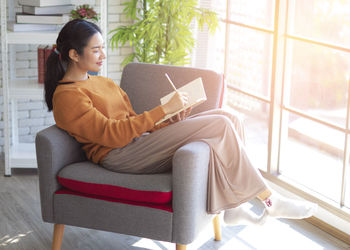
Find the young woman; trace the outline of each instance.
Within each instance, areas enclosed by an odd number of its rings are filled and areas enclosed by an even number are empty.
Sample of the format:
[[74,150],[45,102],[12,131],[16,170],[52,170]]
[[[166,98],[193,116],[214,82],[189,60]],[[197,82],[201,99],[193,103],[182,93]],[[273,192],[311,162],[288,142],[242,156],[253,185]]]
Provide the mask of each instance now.
[[[92,23],[80,20],[72,20],[63,27],[57,39],[57,46],[48,59],[45,81],[45,99],[50,112],[52,109],[57,126],[66,131],[82,144],[88,158],[92,161],[111,171],[127,173],[154,173],[166,171],[170,168],[173,154],[181,146],[191,141],[205,141],[210,147],[210,154],[207,208],[207,213],[218,213],[225,210],[224,218],[225,222],[232,225],[241,224],[263,224],[267,216],[298,219],[311,216],[317,206],[307,202],[287,199],[273,193],[249,159],[244,148],[244,135],[242,123],[236,116],[221,110],[212,110],[188,117],[191,110],[187,110],[167,121],[155,126],[166,114],[170,114],[186,105],[188,96],[184,93],[178,93],[167,103],[140,114],[135,113],[125,92],[111,80],[105,77],[88,75],[87,71],[99,71],[105,58],[104,44],[99,27]],[[260,198],[265,206],[264,213],[259,216],[240,205],[256,197]]]

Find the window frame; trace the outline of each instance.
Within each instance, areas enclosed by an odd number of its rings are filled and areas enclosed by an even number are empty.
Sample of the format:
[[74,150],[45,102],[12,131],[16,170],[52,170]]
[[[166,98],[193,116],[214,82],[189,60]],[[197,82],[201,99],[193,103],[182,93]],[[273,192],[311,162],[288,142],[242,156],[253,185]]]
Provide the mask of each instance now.
[[[345,202],[346,189],[350,180],[349,166],[350,152],[350,86],[348,89],[348,93],[346,117],[346,123],[344,127],[319,118],[285,104],[284,101],[284,95],[286,76],[285,72],[288,66],[287,57],[287,43],[288,39],[318,46],[329,48],[348,53],[350,53],[350,49],[339,45],[288,33],[288,22],[293,22],[290,12],[293,11],[293,0],[275,0],[273,29],[251,25],[231,20],[230,14],[231,0],[226,0],[226,17],[219,20],[225,24],[224,72],[224,76],[228,76],[230,33],[230,26],[234,25],[255,31],[267,33],[273,35],[272,44],[272,60],[270,96],[267,98],[251,91],[247,90],[228,84],[226,88],[269,104],[270,108],[269,113],[268,150],[267,171],[260,170],[262,174],[266,179],[279,186],[300,196],[317,203],[328,211],[350,222],[350,209],[344,206]],[[280,154],[283,137],[283,111],[289,112],[339,131],[343,133],[345,138],[341,187],[341,195],[339,204],[315,192],[305,190],[301,185],[294,182],[279,173]]]

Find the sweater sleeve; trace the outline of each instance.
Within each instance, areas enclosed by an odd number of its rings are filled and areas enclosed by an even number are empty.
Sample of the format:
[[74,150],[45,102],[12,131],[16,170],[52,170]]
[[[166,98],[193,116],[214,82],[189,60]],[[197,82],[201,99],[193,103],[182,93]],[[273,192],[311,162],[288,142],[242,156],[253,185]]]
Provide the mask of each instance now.
[[116,119],[110,119],[105,116],[93,106],[91,99],[83,92],[79,89],[67,89],[55,93],[53,100],[54,116],[57,126],[67,131],[77,138],[81,143],[96,143],[107,147],[116,148],[122,147],[128,144],[134,138],[139,136],[143,133],[152,129],[155,123],[161,119],[165,114],[162,108],[159,106],[149,111],[147,111],[141,114],[118,120]]

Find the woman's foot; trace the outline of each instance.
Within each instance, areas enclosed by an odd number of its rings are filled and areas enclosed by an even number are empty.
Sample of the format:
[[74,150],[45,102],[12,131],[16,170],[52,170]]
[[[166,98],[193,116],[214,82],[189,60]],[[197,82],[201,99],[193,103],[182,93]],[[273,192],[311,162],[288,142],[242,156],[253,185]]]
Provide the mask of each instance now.
[[229,209],[224,211],[224,222],[228,225],[232,225],[230,226],[237,225],[262,225],[266,222],[267,216],[268,215],[266,210],[264,210],[263,214],[259,216],[254,213],[247,208],[241,205],[241,206],[234,208]]
[[285,198],[277,194],[273,193],[270,197],[263,201],[267,211],[268,215],[275,218],[301,219],[310,217],[314,214],[318,207],[318,205],[307,201],[303,201]]

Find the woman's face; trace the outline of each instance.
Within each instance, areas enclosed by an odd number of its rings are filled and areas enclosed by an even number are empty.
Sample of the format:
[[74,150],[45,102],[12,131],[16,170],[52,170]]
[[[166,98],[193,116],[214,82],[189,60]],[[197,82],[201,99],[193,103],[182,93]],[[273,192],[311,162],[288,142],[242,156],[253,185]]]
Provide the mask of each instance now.
[[79,56],[79,60],[78,65],[81,70],[99,72],[101,69],[103,62],[104,59],[106,58],[104,48],[104,42],[102,37],[100,33],[98,32],[92,36],[87,45],[84,49],[83,51],[83,55]]

